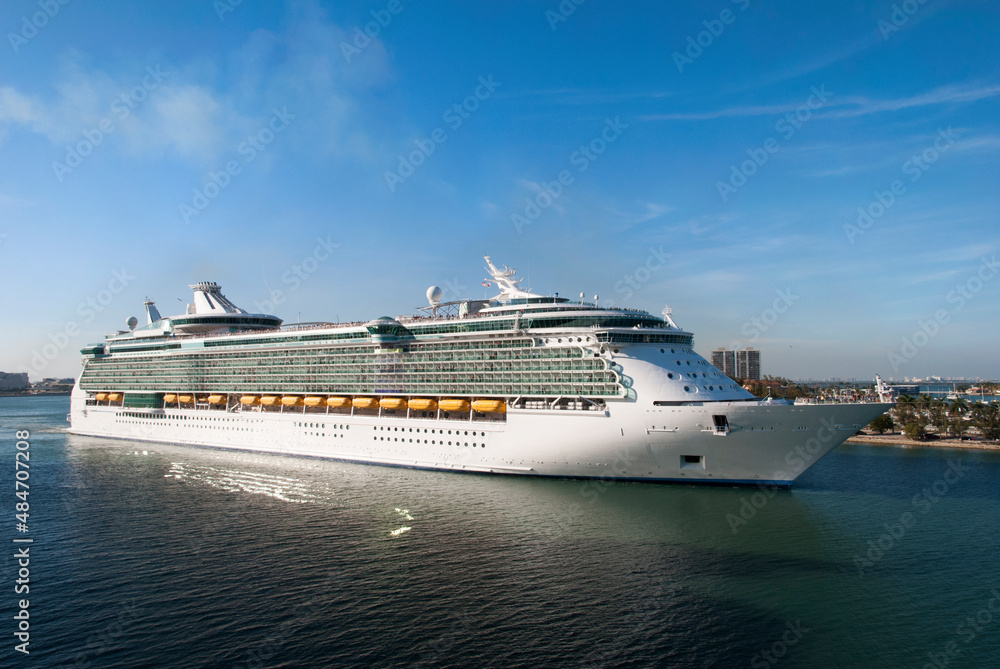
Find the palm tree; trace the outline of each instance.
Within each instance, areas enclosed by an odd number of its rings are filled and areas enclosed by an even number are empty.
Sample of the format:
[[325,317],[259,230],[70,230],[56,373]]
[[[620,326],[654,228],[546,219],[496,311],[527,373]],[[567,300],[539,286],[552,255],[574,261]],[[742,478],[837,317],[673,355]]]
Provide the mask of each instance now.
[[965,416],[969,411],[969,406],[965,399],[961,397],[951,402],[946,413],[952,418],[949,422],[949,432],[953,433],[958,436],[962,436],[968,428],[968,425]]
[[946,401],[942,399],[936,398],[931,400],[929,407],[928,414],[931,424],[935,427],[939,434],[943,434],[947,432],[949,423],[947,413],[948,405]]
[[985,406],[975,423],[984,439],[991,440],[1000,440],[1000,405],[992,402]]

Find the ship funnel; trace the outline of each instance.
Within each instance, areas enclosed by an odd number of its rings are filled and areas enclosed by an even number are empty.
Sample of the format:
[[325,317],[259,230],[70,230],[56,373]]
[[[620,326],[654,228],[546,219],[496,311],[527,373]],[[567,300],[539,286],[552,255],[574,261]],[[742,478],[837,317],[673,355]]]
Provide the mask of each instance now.
[[152,323],[161,319],[160,315],[157,308],[155,306],[153,301],[147,299],[144,303],[146,309],[147,317],[147,325],[152,324]]

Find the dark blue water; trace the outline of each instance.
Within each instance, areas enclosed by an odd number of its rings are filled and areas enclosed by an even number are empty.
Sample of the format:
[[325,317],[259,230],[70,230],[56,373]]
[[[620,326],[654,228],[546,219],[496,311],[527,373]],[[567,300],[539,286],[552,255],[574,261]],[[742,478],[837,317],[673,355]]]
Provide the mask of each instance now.
[[[199,667],[593,666],[922,667],[934,657],[952,667],[1000,666],[1000,454],[845,445],[810,469],[791,492],[530,479],[450,474],[66,436],[67,398],[0,398],[0,503],[4,548],[0,574],[0,666]],[[30,656],[15,652],[14,537],[30,536]],[[14,530],[14,428],[31,430],[30,533]]]

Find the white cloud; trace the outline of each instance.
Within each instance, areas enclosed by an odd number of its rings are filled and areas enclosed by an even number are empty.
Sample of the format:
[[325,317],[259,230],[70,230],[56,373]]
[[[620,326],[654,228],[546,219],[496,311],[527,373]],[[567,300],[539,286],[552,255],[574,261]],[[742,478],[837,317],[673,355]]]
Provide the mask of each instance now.
[[[247,135],[263,129],[275,110],[287,108],[305,138],[300,144],[310,150],[372,158],[371,142],[354,123],[361,120],[357,96],[392,79],[388,55],[377,38],[349,63],[343,56],[340,45],[349,38],[349,31],[329,22],[323,12],[312,3],[295,3],[286,29],[279,33],[258,29],[220,63],[214,60],[181,63],[155,62],[130,66],[113,73],[89,67],[83,54],[68,52],[47,93],[30,95],[12,86],[0,86],[0,138],[20,130],[42,135],[58,146],[81,140],[103,121],[114,124],[113,137],[122,136],[131,155],[160,157],[166,154],[203,167],[228,159]],[[159,77],[150,77],[152,71],[164,73]],[[136,90],[140,100],[129,97]]]

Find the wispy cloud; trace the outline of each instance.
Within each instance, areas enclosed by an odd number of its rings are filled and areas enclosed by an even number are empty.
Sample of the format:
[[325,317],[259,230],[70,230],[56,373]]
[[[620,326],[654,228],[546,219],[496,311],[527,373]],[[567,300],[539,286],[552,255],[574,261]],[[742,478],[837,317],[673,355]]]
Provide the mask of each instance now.
[[958,104],[972,102],[1000,95],[1000,85],[970,86],[954,86],[941,87],[925,93],[909,97],[884,100],[875,100],[859,97],[850,99],[819,115],[831,118],[842,118],[897,111],[911,108],[945,104]]
[[788,68],[782,69],[748,83],[733,90],[734,94],[750,90],[755,91],[767,86],[799,78],[824,69],[838,62],[854,57],[881,42],[876,32],[866,34],[846,46],[825,53],[805,62],[797,59]]
[[[862,96],[836,97],[822,109],[814,112],[818,118],[841,119],[935,105],[968,103],[1000,95],[1000,85],[963,86],[955,85],[942,87],[918,95],[901,98],[879,100]],[[761,116],[775,116],[794,111],[802,106],[801,100],[796,102],[767,105],[751,105],[696,112],[680,112],[640,115],[638,119],[648,121],[692,121]]]
[[33,201],[26,200],[18,197],[0,193],[0,206],[19,207],[35,206],[37,203]]
[[81,140],[85,131],[92,131],[103,121],[113,124],[114,141],[123,144],[132,155],[173,156],[202,166],[214,164],[250,135],[259,132],[277,107],[295,115],[311,149],[328,153],[371,154],[371,144],[355,124],[360,125],[358,96],[392,78],[383,46],[374,38],[363,57],[347,64],[339,49],[349,32],[327,20],[323,11],[310,3],[296,3],[290,10],[292,17],[282,32],[256,30],[228,56],[231,83],[222,84],[215,67],[196,58],[186,62],[158,62],[118,68],[113,72],[89,67],[87,57],[71,50],[64,54],[56,79],[49,90],[31,94],[12,86],[0,86],[0,140],[18,129],[45,136],[58,147]]

